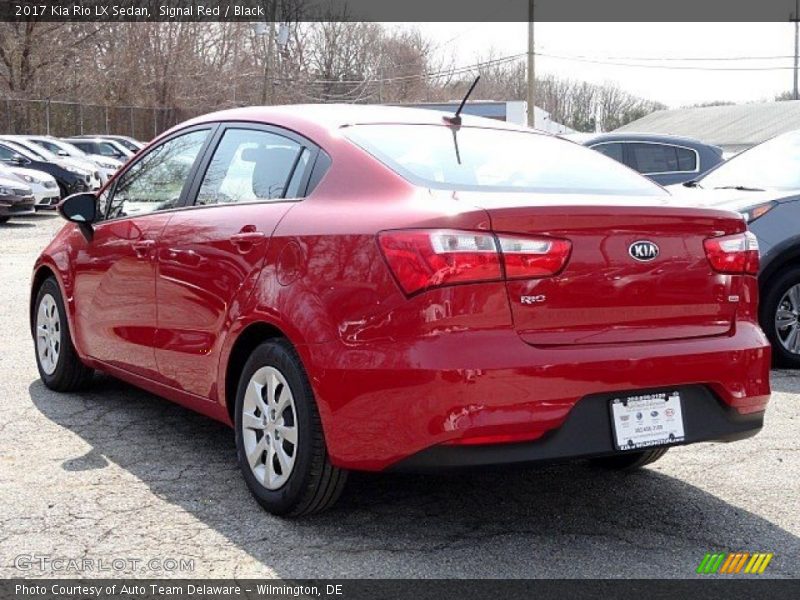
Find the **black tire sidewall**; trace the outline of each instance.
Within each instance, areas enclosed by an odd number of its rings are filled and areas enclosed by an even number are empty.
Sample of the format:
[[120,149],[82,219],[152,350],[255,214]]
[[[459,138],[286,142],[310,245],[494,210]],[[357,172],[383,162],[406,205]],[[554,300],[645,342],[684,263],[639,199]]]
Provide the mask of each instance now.
[[773,277],[765,287],[760,312],[760,324],[772,346],[773,361],[775,365],[792,368],[800,368],[800,355],[793,354],[784,348],[779,338],[775,325],[775,315],[781,299],[788,289],[795,285],[800,284],[800,267],[795,267],[786,270],[780,274]]
[[[309,479],[312,473],[313,449],[315,435],[316,411],[310,386],[302,366],[285,344],[279,341],[270,341],[262,344],[255,349],[245,365],[238,385],[235,410],[235,432],[238,463],[248,487],[261,505],[274,514],[286,514],[291,512],[303,498],[309,486]],[[294,399],[298,432],[297,454],[292,472],[287,482],[278,490],[269,490],[258,481],[250,468],[244,449],[241,423],[244,397],[247,386],[253,374],[259,369],[268,366],[274,367],[282,373],[288,383]]]
[[[34,341],[34,349],[36,356],[36,365],[43,382],[50,387],[66,376],[67,364],[70,359],[68,353],[71,348],[70,332],[65,308],[59,286],[53,278],[47,278],[40,287],[37,293],[33,317]],[[38,313],[42,298],[49,293],[54,299],[59,316],[60,326],[59,356],[55,369],[52,374],[47,374],[43,369],[40,363],[38,349],[38,341],[36,332]]]

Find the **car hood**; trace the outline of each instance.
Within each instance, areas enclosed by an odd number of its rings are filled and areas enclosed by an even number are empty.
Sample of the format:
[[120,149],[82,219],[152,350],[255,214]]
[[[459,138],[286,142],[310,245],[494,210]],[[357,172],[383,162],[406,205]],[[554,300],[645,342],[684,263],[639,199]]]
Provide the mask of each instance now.
[[746,191],[730,189],[707,189],[696,187],[687,187],[681,184],[677,184],[666,187],[673,197],[673,202],[684,205],[723,209],[737,211],[760,204],[772,201],[782,201],[800,198],[800,190],[781,190],[769,189],[762,191]]
[[46,182],[51,181],[54,183],[56,182],[55,178],[51,175],[42,171],[31,169],[16,167],[11,167],[10,169],[14,175],[20,178],[20,180],[29,185],[30,184],[21,178],[26,175],[36,178],[41,182]]
[[90,161],[82,158],[70,157],[59,157],[57,164],[62,167],[69,166],[75,167],[83,170],[88,173],[92,173],[97,170],[97,165]]
[[31,189],[24,180],[9,177],[5,176],[0,176],[0,187],[9,187],[18,190],[25,190],[27,194],[33,193]]
[[89,154],[88,156],[93,162],[113,165],[116,169],[117,168],[121,167],[123,163],[115,158],[97,154]]

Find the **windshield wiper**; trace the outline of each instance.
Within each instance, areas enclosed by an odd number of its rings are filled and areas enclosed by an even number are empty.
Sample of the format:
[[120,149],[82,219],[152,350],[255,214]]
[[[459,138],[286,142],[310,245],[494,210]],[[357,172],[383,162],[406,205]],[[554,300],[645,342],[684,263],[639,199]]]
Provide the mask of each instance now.
[[761,188],[752,187],[741,185],[737,185],[735,186],[723,186],[713,188],[715,189],[730,189],[740,191],[749,191],[756,192],[765,191]]

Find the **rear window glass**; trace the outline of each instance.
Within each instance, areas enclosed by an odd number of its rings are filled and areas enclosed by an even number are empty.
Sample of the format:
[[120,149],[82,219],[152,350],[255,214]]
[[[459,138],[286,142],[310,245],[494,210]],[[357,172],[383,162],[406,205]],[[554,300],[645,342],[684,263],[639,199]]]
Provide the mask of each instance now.
[[661,195],[666,193],[662,188],[613,160],[585,147],[552,136],[526,132],[464,126],[460,128],[434,125],[377,124],[352,126],[345,129],[346,136],[413,184],[442,189],[489,191],[533,191],[553,193],[580,193],[630,195]]
[[630,147],[637,170],[642,173],[651,174],[694,171],[696,166],[696,157],[694,151],[689,149],[675,146],[655,143],[631,143]]

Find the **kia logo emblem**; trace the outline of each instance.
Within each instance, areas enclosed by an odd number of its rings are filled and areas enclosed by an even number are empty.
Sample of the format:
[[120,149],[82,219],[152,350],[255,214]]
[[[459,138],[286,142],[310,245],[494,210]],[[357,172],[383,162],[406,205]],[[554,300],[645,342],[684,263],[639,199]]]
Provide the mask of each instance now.
[[659,248],[654,242],[643,240],[635,242],[629,246],[629,255],[634,259],[638,261],[645,262],[654,260],[659,254]]

